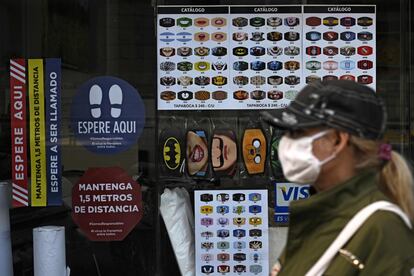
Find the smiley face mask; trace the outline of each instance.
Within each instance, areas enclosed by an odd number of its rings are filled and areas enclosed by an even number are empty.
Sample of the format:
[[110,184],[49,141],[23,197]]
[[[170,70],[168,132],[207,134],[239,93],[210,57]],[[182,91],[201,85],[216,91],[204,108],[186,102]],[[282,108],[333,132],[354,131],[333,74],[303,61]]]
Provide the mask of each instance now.
[[208,149],[207,136],[206,132],[203,130],[194,130],[192,131],[188,131],[186,136],[186,140],[187,144],[186,149],[187,171],[190,176],[195,176],[202,177],[206,176],[207,172],[209,155]]
[[264,173],[265,167],[266,156],[267,150],[266,139],[262,130],[257,128],[251,129],[246,129],[243,136],[242,143],[242,152],[244,164],[247,170],[248,174],[252,175]]
[[160,153],[160,165],[162,174],[166,176],[181,176],[183,172],[184,150],[182,133],[178,131],[170,129],[166,129],[160,134],[160,138],[159,140],[161,152]]
[[211,160],[212,166],[214,173],[218,176],[232,176],[235,174],[237,161],[237,150],[236,137],[234,131],[230,130],[216,130],[213,135],[211,146]]

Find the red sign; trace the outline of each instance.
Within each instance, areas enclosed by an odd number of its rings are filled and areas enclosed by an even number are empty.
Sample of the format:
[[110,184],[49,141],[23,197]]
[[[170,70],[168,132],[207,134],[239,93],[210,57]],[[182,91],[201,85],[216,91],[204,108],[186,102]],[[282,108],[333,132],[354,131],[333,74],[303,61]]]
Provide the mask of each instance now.
[[87,236],[91,241],[118,241],[123,240],[142,218],[142,201],[140,185],[129,176],[122,168],[116,167],[111,167],[107,168],[89,168],[72,190],[72,216],[75,222]]
[[12,160],[12,183],[13,207],[19,207],[28,206],[29,199],[28,198],[27,158],[27,146],[26,107],[26,76],[25,59],[10,59],[10,98],[11,116]]

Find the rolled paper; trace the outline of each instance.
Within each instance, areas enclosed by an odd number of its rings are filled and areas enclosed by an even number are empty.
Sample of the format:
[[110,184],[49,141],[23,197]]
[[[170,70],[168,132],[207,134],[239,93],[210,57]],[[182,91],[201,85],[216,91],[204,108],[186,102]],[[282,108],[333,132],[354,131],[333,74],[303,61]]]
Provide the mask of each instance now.
[[13,276],[13,268],[12,251],[10,229],[10,218],[9,211],[11,200],[11,193],[10,184],[7,182],[0,182],[0,275],[9,276]]
[[62,226],[44,226],[44,227],[33,228],[33,240],[34,262],[34,276],[67,276],[66,264],[65,243],[65,228]]

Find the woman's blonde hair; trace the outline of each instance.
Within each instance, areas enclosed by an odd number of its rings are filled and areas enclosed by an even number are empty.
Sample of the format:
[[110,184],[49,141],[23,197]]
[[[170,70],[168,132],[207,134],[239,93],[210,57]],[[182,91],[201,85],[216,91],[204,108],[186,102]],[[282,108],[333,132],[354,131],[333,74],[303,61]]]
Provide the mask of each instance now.
[[395,203],[414,221],[414,200],[413,179],[409,165],[399,153],[392,151],[390,161],[385,161],[379,157],[379,149],[382,142],[360,138],[355,136],[351,136],[350,143],[354,148],[359,159],[356,166],[357,169],[374,168],[378,168],[380,171],[380,180],[379,178],[380,187],[385,194]]

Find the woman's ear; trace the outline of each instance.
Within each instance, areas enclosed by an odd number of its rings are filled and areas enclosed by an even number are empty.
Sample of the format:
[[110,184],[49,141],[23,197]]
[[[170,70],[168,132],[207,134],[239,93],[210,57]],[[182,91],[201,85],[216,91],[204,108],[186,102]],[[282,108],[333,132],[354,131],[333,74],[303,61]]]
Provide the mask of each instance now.
[[348,144],[350,139],[350,134],[346,132],[341,131],[337,131],[337,140],[335,146],[335,150],[336,154],[337,154],[343,150]]

